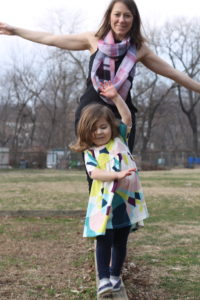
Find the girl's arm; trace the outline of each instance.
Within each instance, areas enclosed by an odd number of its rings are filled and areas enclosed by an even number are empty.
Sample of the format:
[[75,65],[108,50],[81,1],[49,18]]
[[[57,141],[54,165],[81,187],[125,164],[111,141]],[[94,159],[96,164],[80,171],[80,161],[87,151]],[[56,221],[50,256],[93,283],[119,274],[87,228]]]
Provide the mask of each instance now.
[[16,27],[8,25],[8,24],[0,22],[0,34],[12,35],[16,35],[23,38],[31,41],[34,42],[57,47],[68,50],[91,50],[92,52],[92,48],[95,48],[95,42],[97,45],[96,37],[95,39],[94,33],[90,32],[83,33],[79,34],[59,35],[57,35],[50,33],[38,31],[34,31],[26,29]]
[[192,79],[184,73],[179,71],[175,69],[157,55],[145,45],[144,44],[140,50],[139,49],[138,56],[138,60],[142,62],[145,66],[154,72],[161,75],[165,77],[167,77],[173,80],[179,84],[187,88],[196,92],[200,93],[200,83]]
[[100,89],[100,93],[107,98],[111,99],[114,103],[116,106],[121,117],[123,123],[130,127],[132,126],[132,122],[131,113],[126,103],[118,93],[115,88],[111,82],[106,82],[102,84]]
[[130,169],[121,171],[119,172],[103,170],[96,168],[91,172],[90,177],[93,179],[99,180],[105,182],[117,180],[119,180],[131,175],[133,171],[134,172],[137,170],[134,168]]

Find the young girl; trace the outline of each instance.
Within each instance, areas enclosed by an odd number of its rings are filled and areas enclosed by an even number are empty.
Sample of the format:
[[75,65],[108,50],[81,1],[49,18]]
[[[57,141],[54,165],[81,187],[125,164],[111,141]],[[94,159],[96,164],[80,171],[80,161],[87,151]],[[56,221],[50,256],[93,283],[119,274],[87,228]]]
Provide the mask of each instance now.
[[130,230],[139,222],[148,217],[148,213],[139,181],[137,168],[134,160],[127,145],[127,139],[128,133],[131,127],[131,113],[126,103],[117,92],[111,82],[107,82],[101,85],[100,91],[101,95],[112,101],[116,106],[121,117],[121,122],[115,118],[113,112],[106,106],[99,104],[89,104],[83,111],[78,125],[77,134],[77,141],[71,148],[76,151],[84,151],[84,156],[86,168],[89,175],[93,180],[91,189],[84,228],[84,237],[96,237],[97,244],[96,251],[98,273],[100,282],[98,290],[98,294],[104,294],[113,291],[119,291],[121,286],[120,274],[125,258],[127,241]]

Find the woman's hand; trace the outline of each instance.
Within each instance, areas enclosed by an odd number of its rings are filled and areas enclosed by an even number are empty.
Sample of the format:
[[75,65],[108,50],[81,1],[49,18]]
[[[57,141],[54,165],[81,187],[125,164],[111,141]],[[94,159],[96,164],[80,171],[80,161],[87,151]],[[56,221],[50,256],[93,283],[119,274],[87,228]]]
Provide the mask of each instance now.
[[8,35],[12,35],[16,34],[14,32],[14,27],[11,26],[5,23],[1,22],[0,23],[0,34]]
[[112,83],[111,81],[105,81],[105,82],[100,84],[100,89],[99,87],[100,93],[101,95],[109,99],[114,99],[118,94],[116,89]]
[[132,175],[132,172],[136,172],[136,168],[131,168],[133,169],[122,170],[124,171],[117,172],[117,180],[119,180],[131,175]]

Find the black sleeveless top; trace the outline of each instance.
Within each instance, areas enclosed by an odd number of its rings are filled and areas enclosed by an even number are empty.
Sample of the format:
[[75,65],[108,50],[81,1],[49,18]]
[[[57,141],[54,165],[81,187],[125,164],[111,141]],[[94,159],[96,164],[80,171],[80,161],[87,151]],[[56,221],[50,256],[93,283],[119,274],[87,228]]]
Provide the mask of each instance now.
[[[89,69],[87,81],[87,86],[85,91],[83,95],[81,96],[79,105],[76,111],[75,116],[75,124],[76,126],[80,118],[81,112],[81,111],[85,106],[90,104],[93,103],[97,103],[108,106],[113,112],[117,118],[120,118],[120,116],[116,107],[116,106],[105,103],[94,88],[91,79],[91,71],[93,62],[95,57],[98,50],[95,53],[90,56],[89,67]],[[137,111],[136,107],[132,104],[132,100],[131,97],[130,92],[129,90],[127,97],[126,102],[131,112],[133,118],[135,118],[135,114]],[[115,64],[116,72],[125,55],[121,55],[123,56],[119,56],[115,62]],[[134,78],[131,78],[131,83],[133,79]],[[132,85],[130,88],[131,89]]]

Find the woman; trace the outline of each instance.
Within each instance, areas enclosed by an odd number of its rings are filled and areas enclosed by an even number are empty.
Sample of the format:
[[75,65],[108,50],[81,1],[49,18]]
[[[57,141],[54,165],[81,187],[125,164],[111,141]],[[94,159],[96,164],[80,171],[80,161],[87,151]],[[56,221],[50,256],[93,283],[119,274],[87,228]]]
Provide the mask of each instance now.
[[92,102],[97,102],[106,105],[112,109],[116,117],[120,117],[115,106],[111,103],[105,97],[101,97],[98,91],[101,82],[105,80],[111,80],[119,93],[126,102],[131,112],[133,126],[130,134],[129,143],[130,152],[132,151],[134,142],[135,130],[135,115],[136,109],[133,105],[131,100],[130,91],[134,74],[136,62],[141,62],[152,71],[163,76],[170,78],[183,86],[196,92],[200,92],[200,84],[183,73],[178,71],[172,67],[150,50],[145,41],[141,33],[141,19],[136,5],[134,0],[113,0],[106,11],[103,20],[102,24],[97,33],[89,32],[79,34],[59,35],[43,32],[38,32],[11,26],[4,23],[0,23],[0,34],[15,35],[31,41],[68,50],[89,50],[91,54],[89,68],[89,74],[87,82],[87,87],[85,92],[80,99],[80,103],[77,109],[75,117],[75,125],[78,122],[82,108]]

